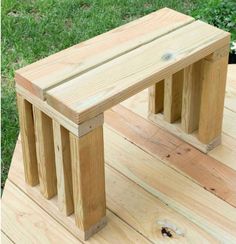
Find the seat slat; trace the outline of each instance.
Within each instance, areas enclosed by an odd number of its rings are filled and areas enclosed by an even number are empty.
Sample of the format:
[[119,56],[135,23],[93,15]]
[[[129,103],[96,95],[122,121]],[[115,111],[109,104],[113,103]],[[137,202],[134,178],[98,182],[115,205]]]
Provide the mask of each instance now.
[[91,118],[126,99],[170,75],[175,73],[189,65],[205,57],[221,47],[228,44],[230,36],[227,32],[218,29],[200,21],[196,21],[154,41],[109,62],[63,84],[47,91],[47,103],[56,109],[73,121],[78,124],[90,118]]
[[30,65],[18,70],[15,77],[17,83],[27,89],[32,93],[44,100],[44,91],[56,86],[61,83],[65,82],[71,78],[87,71],[112,59],[151,41],[169,32],[187,24],[195,20],[191,17],[167,8],[164,8],[160,10],[122,26],[88,40],[79,44],[57,53]]

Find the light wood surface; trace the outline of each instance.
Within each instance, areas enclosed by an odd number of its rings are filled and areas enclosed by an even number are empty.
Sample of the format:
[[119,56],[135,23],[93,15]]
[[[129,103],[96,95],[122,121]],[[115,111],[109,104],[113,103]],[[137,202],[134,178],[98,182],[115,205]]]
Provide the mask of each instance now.
[[183,27],[139,48],[132,51],[84,74],[48,91],[47,92],[47,102],[56,109],[76,123],[80,123],[95,116],[131,96],[161,80],[171,73],[175,73],[189,65],[208,55],[229,42],[229,34],[223,31],[199,21],[195,22]]
[[86,41],[71,47],[23,68],[17,71],[15,78],[17,83],[25,88],[35,95],[44,100],[44,92],[54,86],[67,81],[67,80],[80,75],[95,67],[96,67],[145,44],[169,32],[187,24],[195,20],[191,17],[167,8],[162,9],[117,28]]
[[53,119],[53,137],[54,141],[55,161],[56,168],[57,184],[58,206],[60,211],[62,211],[66,216],[69,215],[74,212],[73,195],[72,182],[71,161],[70,142],[69,135],[69,131],[68,131],[57,122]]
[[[166,132],[159,129],[155,130],[156,126],[128,110],[121,107],[113,108],[114,111],[110,111],[106,113],[106,121],[112,129],[124,136],[130,141],[157,158],[163,160],[167,164],[179,172],[189,177],[196,182],[209,191],[228,202],[230,204],[236,207],[236,182],[232,179],[236,178],[236,172],[230,168],[220,163],[216,159],[211,158],[197,150],[192,146],[186,143],[185,143]],[[150,130],[150,134],[146,133]]]
[[161,81],[150,87],[149,88],[149,102],[148,104],[149,108],[149,112],[152,113],[156,114],[161,112],[163,111],[164,99],[164,80]]
[[[236,141],[235,143],[236,135],[236,129],[235,125],[236,117],[236,113],[227,109],[227,91],[233,87],[236,82],[236,65],[228,65],[227,83],[226,90],[226,95],[224,113],[222,133],[222,144],[218,145],[214,150],[210,151],[210,155],[230,167],[235,169],[235,165]],[[128,99],[122,103],[125,107],[134,112],[147,119],[149,114],[148,111],[148,92],[149,91],[145,90]],[[232,99],[236,99],[236,95],[232,94]],[[194,145],[198,147],[198,144]],[[179,128],[174,129],[177,130]]]
[[[222,56],[218,54],[221,53],[222,49],[216,51],[209,57],[203,59],[203,71],[202,69],[203,77],[201,91],[201,102],[200,107],[199,122],[198,137],[201,142],[205,143],[209,143],[215,138],[220,135],[222,126],[223,113],[224,103],[224,99],[226,82],[228,59],[228,52]],[[225,51],[225,49],[222,50]]]
[[101,218],[105,218],[106,201],[105,200],[105,189],[104,166],[104,159],[103,136],[103,128],[104,127],[100,126],[87,134],[79,138],[77,136],[70,133],[70,139],[71,157],[72,169],[73,191],[74,203],[75,221],[77,226],[82,230],[86,232],[87,237],[92,234],[93,231],[98,231],[99,227],[98,225],[96,230],[92,227],[102,220],[101,225],[105,223]]
[[19,123],[21,131],[22,143],[23,154],[24,160],[24,167],[25,179],[26,183],[32,186],[33,186],[37,185],[39,181],[38,172],[36,153],[35,142],[34,126],[32,105],[19,94],[17,94],[17,100],[19,119]]
[[3,197],[2,220],[2,227],[3,231],[9,235],[12,239],[14,243],[58,243],[59,239],[63,243],[82,243],[73,236],[69,234],[59,223],[54,220],[34,202],[17,187],[9,181],[6,183],[7,191],[4,191]]
[[55,160],[54,147],[53,138],[53,134],[52,119],[35,107],[33,107],[34,120],[35,126],[36,148],[37,161],[39,174],[40,190],[44,197],[48,199],[52,198],[57,192],[57,182],[56,177]]
[[196,184],[186,177],[180,174],[175,170],[167,166],[161,161],[156,159],[136,146],[134,144],[119,136],[109,130],[105,130],[105,139],[107,143],[105,148],[107,157],[106,158],[106,162],[127,177],[131,179],[139,185],[159,198],[171,207],[203,228],[209,233],[222,242],[227,242],[232,243],[236,241],[236,215],[235,208],[225,202]]
[[165,121],[172,123],[177,120],[181,117],[182,102],[183,82],[183,70],[180,71],[168,77],[164,80],[164,111],[163,113]]
[[182,96],[183,94],[182,103],[181,125],[181,127],[185,133],[191,133],[194,131],[198,129],[199,121],[200,100],[201,96],[200,92],[201,90],[201,86],[202,78],[201,69],[202,61],[199,61],[185,68],[183,72],[184,72],[183,83],[183,89]]
[[[107,206],[114,214],[107,210],[108,223],[106,227],[89,239],[89,243],[119,243],[147,243],[147,239],[155,243],[164,243],[168,241],[172,243],[198,243],[199,240],[205,243],[218,242],[218,239],[207,233],[205,229],[197,226],[190,220],[179,214],[157,198],[118,172],[107,165],[106,172]],[[22,176],[23,172],[22,163],[22,155],[19,141],[16,147],[10,173],[10,180],[17,184],[20,190],[24,192],[28,195],[35,188],[25,187],[24,180]],[[18,231],[19,236],[25,233],[15,228],[11,229],[11,224],[8,225],[4,224],[2,228],[13,236],[14,231]],[[41,225],[39,225],[39,231],[37,231],[38,226],[35,224],[34,231],[27,233],[29,234],[23,237],[26,241],[28,237],[34,239],[34,235],[40,235],[40,231]],[[172,234],[172,238],[168,239],[161,234],[161,228],[167,226]],[[37,218],[28,219],[28,222],[21,222],[22,226],[31,225],[34,220],[40,219],[41,214],[37,214]],[[16,215],[14,218],[11,214],[11,220],[13,224],[21,221],[22,216]],[[10,212],[16,212],[21,211],[21,205],[14,204]],[[43,206],[43,200],[35,199],[35,194],[33,199],[38,203],[33,205],[39,208],[37,204]],[[56,208],[57,202],[53,201],[50,205],[50,201],[46,201],[47,207],[53,206]],[[61,229],[58,229],[64,234],[64,238],[70,237],[71,234]],[[23,201],[27,206],[24,210],[27,213],[28,204],[27,197]],[[73,223],[74,218],[72,214],[69,218]],[[33,193],[38,194],[38,190],[36,188]],[[6,197],[5,199],[10,201],[12,198]],[[3,216],[8,217],[9,213]],[[56,234],[54,238],[58,238]],[[39,241],[36,243],[43,243]],[[55,222],[58,224],[58,220]],[[16,223],[14,226],[18,226]]]

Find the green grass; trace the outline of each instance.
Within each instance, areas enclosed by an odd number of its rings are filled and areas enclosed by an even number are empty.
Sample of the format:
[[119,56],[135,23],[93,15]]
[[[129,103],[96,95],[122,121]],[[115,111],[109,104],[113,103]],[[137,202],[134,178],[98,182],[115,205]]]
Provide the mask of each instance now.
[[154,11],[163,7],[168,7],[187,14],[190,14],[198,9],[206,0],[141,0],[49,0],[4,0],[2,3],[2,96],[2,115],[1,119],[2,125],[1,143],[2,147],[2,166],[1,170],[2,174],[1,187],[3,188],[6,179],[19,129],[15,100],[14,81],[14,71],[19,68],[75,44],[142,16]]

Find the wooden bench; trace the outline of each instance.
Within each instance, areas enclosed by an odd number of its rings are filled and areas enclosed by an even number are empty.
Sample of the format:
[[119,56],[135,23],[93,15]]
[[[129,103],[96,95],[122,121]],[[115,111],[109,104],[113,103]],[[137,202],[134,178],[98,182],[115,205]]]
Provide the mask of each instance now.
[[[105,193],[103,133],[103,115],[106,110],[148,87],[150,92],[149,105],[150,119],[204,151],[209,150],[220,143],[225,86],[230,35],[226,32],[199,21],[170,9],[165,8],[101,35],[62,51],[16,71],[15,75],[24,162],[25,178],[27,184],[34,186],[39,184],[41,192],[45,200],[57,197],[58,212],[50,212],[51,216],[58,215],[62,224],[77,236],[87,239],[106,224],[106,208]],[[75,217],[75,223],[78,228],[72,228],[67,220],[73,213]]]

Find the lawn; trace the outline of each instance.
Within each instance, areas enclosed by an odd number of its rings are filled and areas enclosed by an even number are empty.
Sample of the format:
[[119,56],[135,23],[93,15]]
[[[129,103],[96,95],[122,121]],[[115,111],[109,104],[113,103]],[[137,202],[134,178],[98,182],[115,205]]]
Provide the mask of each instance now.
[[1,186],[3,189],[8,172],[13,151],[19,131],[14,88],[14,71],[19,68],[58,51],[116,27],[140,17],[163,7],[168,7],[187,14],[196,16],[198,11],[206,0],[121,0],[38,0],[3,0],[2,5],[2,96],[1,100],[2,104],[2,115],[1,119],[2,125],[1,144],[2,148],[1,169],[2,175]]

